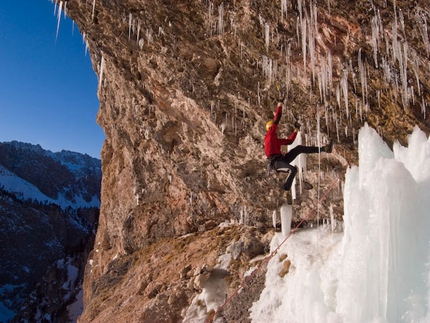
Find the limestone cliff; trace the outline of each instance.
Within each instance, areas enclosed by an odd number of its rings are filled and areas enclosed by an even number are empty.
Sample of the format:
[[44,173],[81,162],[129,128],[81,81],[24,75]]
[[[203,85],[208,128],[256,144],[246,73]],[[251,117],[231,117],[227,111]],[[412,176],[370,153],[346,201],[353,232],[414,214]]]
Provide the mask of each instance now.
[[[427,22],[430,17],[426,1],[378,0],[371,1],[247,0],[225,1],[190,0],[184,1],[162,0],[70,0],[57,2],[78,25],[88,44],[94,68],[99,78],[100,111],[97,118],[106,135],[102,156],[103,173],[101,214],[95,249],[92,253],[85,279],[85,311],[79,322],[101,322],[109,318],[109,322],[180,322],[191,301],[201,287],[192,280],[202,275],[205,265],[214,266],[227,247],[236,244],[241,246],[234,262],[229,268],[229,293],[236,287],[244,272],[250,268],[250,259],[267,251],[273,212],[282,202],[282,175],[267,174],[263,149],[266,121],[272,119],[277,100],[282,99],[286,107],[280,131],[287,136],[296,117],[300,121],[303,143],[310,145],[325,144],[332,137],[336,143],[334,154],[309,157],[294,205],[295,220],[305,216],[332,182],[342,176],[348,164],[356,162],[356,134],[365,121],[380,132],[389,144],[396,138],[406,138],[416,123],[428,134],[429,128],[428,106],[430,82],[429,61],[430,46]],[[328,216],[330,204],[337,219],[342,217],[341,183],[323,202],[318,215],[322,218]],[[247,321],[246,306],[252,299],[231,302],[222,314],[227,321]],[[238,223],[242,220],[243,225],[221,229],[218,224],[226,221]],[[251,294],[258,299],[258,288]]]

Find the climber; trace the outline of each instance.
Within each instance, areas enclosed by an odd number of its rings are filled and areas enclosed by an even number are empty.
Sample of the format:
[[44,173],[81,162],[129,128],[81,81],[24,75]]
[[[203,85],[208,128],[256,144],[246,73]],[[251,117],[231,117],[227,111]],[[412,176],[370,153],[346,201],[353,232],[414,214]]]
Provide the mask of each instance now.
[[265,151],[267,158],[270,163],[270,167],[278,172],[283,172],[290,173],[283,187],[284,191],[289,191],[291,188],[293,180],[297,173],[297,167],[290,164],[301,153],[310,154],[322,152],[331,153],[333,145],[333,140],[327,145],[323,147],[304,146],[298,145],[283,155],[281,151],[281,146],[286,145],[291,145],[294,141],[301,125],[297,120],[294,124],[295,130],[287,139],[282,139],[278,138],[278,127],[282,114],[282,102],[278,102],[273,121],[267,122],[266,127],[267,132],[265,138]]

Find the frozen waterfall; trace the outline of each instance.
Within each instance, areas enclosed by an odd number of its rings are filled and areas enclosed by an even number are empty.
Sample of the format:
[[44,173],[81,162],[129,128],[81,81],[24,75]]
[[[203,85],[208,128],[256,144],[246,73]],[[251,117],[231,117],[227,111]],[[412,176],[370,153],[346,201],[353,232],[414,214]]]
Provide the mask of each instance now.
[[[292,235],[268,264],[265,288],[260,297],[250,310],[252,322],[293,322],[312,323],[316,322],[339,323],[367,323],[430,322],[429,248],[430,236],[430,141],[417,126],[408,139],[408,148],[395,143],[392,152],[374,130],[366,125],[359,132],[359,166],[353,166],[347,170],[344,192],[344,232],[332,232],[330,226],[301,230]],[[286,255],[291,264],[289,273],[282,278],[278,275],[283,265],[282,254]],[[272,251],[284,240],[279,232],[272,241]]]

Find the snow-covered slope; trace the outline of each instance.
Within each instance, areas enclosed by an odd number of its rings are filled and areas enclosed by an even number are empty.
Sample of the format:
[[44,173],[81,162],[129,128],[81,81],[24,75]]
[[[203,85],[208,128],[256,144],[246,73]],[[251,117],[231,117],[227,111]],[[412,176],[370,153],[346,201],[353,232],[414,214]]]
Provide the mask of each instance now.
[[44,194],[36,187],[32,184],[26,181],[19,177],[15,174],[4,167],[5,166],[0,165],[0,182],[3,189],[13,194],[20,199],[31,199],[43,202],[44,201],[52,202],[53,200],[48,197]]
[[86,207],[100,207],[100,201],[101,165],[99,160],[83,154],[63,150],[56,153],[44,150],[40,145],[35,145],[15,141],[0,143],[0,187],[14,195],[17,199],[36,201],[44,204],[51,203],[59,205],[63,208],[70,207],[75,209]]

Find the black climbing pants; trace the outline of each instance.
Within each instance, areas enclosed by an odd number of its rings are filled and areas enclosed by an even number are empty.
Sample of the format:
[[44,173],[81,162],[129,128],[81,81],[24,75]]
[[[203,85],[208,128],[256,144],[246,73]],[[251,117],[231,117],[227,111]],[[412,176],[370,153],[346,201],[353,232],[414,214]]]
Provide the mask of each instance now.
[[289,173],[286,181],[283,186],[283,190],[290,190],[294,179],[297,173],[297,168],[289,164],[298,156],[303,153],[308,154],[318,153],[324,151],[324,148],[315,147],[311,146],[306,146],[298,145],[292,149],[284,155],[274,155],[269,157],[270,161],[270,166],[278,172],[282,172]]

